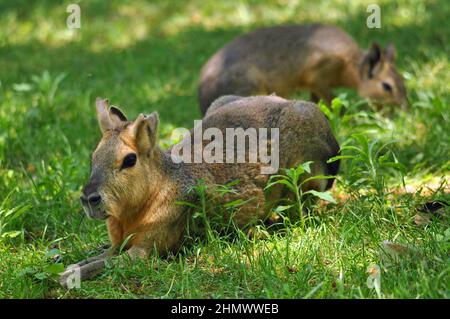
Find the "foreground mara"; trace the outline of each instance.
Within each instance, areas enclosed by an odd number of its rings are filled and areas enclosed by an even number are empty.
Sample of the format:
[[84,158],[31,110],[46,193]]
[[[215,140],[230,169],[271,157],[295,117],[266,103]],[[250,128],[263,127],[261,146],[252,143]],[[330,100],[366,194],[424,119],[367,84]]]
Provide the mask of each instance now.
[[[157,144],[159,118],[155,112],[147,116],[142,114],[134,121],[128,121],[125,115],[116,106],[109,107],[107,100],[97,99],[97,117],[103,135],[92,157],[90,180],[83,190],[80,201],[89,217],[106,221],[112,248],[100,256],[88,259],[77,264],[81,280],[89,278],[101,271],[107,257],[111,256],[127,238],[126,252],[132,258],[146,258],[154,249],[159,253],[177,250],[183,240],[186,228],[191,218],[188,207],[177,204],[181,201],[196,202],[196,196],[190,190],[202,179],[207,186],[221,185],[238,180],[234,187],[237,192],[227,194],[226,202],[242,198],[246,201],[233,216],[233,220],[239,228],[266,217],[271,202],[282,197],[282,190],[276,189],[265,198],[264,190],[270,175],[261,173],[261,163],[204,163],[173,162],[171,149],[164,151]],[[311,175],[336,175],[339,163],[326,164],[328,159],[338,154],[339,147],[326,119],[319,109],[312,103],[288,100],[274,96],[260,96],[252,97],[224,96],[215,101],[203,121],[203,129],[214,128],[224,132],[229,128],[265,128],[278,130],[279,168],[294,167],[306,161],[313,161]],[[322,191],[332,186],[333,180],[314,180],[305,184],[305,190],[310,189]],[[75,270],[71,267],[59,277],[64,285]],[[179,143],[195,143],[186,138]],[[211,142],[203,140],[203,146]]]
[[198,91],[201,110],[204,114],[212,102],[220,96],[231,94],[246,96],[273,93],[285,97],[294,89],[308,90],[314,103],[321,99],[330,104],[333,97],[332,89],[340,87],[354,88],[362,97],[372,100],[377,104],[393,104],[407,106],[406,92],[402,77],[398,74],[395,68],[396,50],[392,44],[383,49],[374,43],[367,51],[362,50],[349,34],[334,26],[314,24],[310,25],[295,25],[279,26],[259,29],[236,38],[213,55],[202,68]]

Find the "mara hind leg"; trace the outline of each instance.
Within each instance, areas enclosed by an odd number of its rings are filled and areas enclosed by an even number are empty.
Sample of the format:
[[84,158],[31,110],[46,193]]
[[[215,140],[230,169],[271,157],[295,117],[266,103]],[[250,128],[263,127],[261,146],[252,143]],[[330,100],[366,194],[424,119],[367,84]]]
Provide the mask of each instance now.
[[[264,189],[268,181],[268,175],[260,174],[260,166],[249,164],[240,164],[240,166],[234,165],[228,166],[222,176],[239,176],[233,184],[220,200],[225,204],[236,203],[236,205],[229,205],[224,212],[226,221],[232,220],[235,225],[241,229],[253,224],[259,220],[264,220],[267,215],[266,202]],[[218,183],[226,184],[231,181],[226,180],[222,180]]]

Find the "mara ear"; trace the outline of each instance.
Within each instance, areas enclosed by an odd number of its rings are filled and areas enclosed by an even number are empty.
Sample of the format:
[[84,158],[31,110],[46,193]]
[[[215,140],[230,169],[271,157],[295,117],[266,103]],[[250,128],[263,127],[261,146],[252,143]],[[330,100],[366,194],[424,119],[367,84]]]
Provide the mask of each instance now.
[[395,44],[389,43],[385,50],[385,55],[387,59],[391,62],[395,62],[396,58],[397,58],[397,54],[396,49],[394,45]]
[[150,151],[156,145],[157,141],[158,128],[159,120],[158,112],[154,112],[149,115],[140,114],[134,122],[131,127],[132,133],[135,139],[136,144],[138,148],[139,153],[146,153]]
[[125,121],[127,121],[127,119],[123,112],[118,108],[114,106],[109,107],[109,103],[108,99],[96,98],[96,104],[97,116],[100,128],[103,133],[108,130],[113,129],[121,125]]
[[116,106],[111,106],[110,108],[110,112],[112,117],[116,117],[122,122],[127,122],[128,120],[125,114]]
[[109,113],[109,100],[107,99],[103,99],[97,96],[96,101],[96,109],[99,126],[102,132],[103,133],[108,130],[112,128],[112,124],[111,119]]
[[383,61],[383,54],[378,44],[374,43],[372,43],[367,53],[365,54],[362,65],[362,70],[363,76],[370,78],[373,78],[381,69],[381,65]]

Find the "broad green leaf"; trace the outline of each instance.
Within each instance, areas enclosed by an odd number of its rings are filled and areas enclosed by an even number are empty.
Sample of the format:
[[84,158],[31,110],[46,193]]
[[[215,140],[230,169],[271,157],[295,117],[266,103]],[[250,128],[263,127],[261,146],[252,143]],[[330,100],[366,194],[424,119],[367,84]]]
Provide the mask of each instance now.
[[321,101],[320,101],[318,105],[321,111],[325,114],[328,119],[330,119],[332,116],[332,114],[327,105],[325,104]]
[[196,208],[198,207],[194,204],[189,202],[183,201],[176,201],[175,203],[176,205],[187,206],[194,208]]
[[58,254],[60,254],[60,251],[58,249],[54,248],[55,249],[52,249],[46,252],[45,255],[46,258],[50,258]]
[[31,84],[27,83],[19,83],[17,84],[13,84],[13,89],[18,92],[27,92],[32,90],[33,88],[33,86]]
[[303,181],[300,185],[303,185],[308,182],[312,180],[325,179],[331,179],[335,178],[335,176],[325,175],[315,175],[317,176],[313,176],[308,178]]
[[323,200],[336,204],[336,202],[335,200],[329,192],[320,192],[313,190],[309,190],[311,191],[308,191],[304,194],[312,194],[312,195],[317,197]]
[[232,201],[225,204],[223,206],[227,208],[230,207],[234,207],[239,206],[245,203],[247,201],[245,201],[241,199],[237,199],[237,200]]
[[286,185],[290,190],[295,192],[296,190],[296,189],[292,183],[286,180],[279,180],[277,181],[276,181],[267,185],[265,188],[266,189],[267,189],[275,185],[280,184]]
[[328,160],[327,163],[331,163],[342,159],[351,159],[355,158],[355,156],[347,155],[340,155],[333,157]]
[[304,170],[305,171],[308,173],[312,172],[311,171],[310,166],[313,162],[314,161],[309,161],[307,162],[306,162],[300,165],[300,168],[301,166]]
[[278,212],[282,212],[287,210],[295,206],[293,205],[284,205],[286,206],[280,205],[282,206],[279,206],[273,211]]
[[10,232],[6,232],[2,234],[1,235],[2,238],[14,238],[18,236],[23,232],[19,231],[8,231]]
[[36,273],[36,269],[32,267],[27,267],[23,268],[20,272],[19,270],[18,275],[20,277],[30,274],[32,274]]
[[43,280],[49,277],[48,273],[44,272],[39,273],[35,274],[35,278],[37,278],[39,280]]
[[47,273],[54,274],[58,274],[64,271],[65,268],[63,264],[61,263],[54,263],[56,264],[52,264],[46,267],[45,267],[44,271]]

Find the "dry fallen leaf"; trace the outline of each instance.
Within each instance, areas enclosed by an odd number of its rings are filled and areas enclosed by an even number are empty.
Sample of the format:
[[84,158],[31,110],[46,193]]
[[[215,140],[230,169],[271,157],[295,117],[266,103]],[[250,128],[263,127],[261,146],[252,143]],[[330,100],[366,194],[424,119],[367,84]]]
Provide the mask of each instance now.
[[448,208],[448,203],[446,203],[439,201],[433,201],[425,203],[422,207],[421,206],[418,210],[423,213],[427,213],[430,214],[434,217],[444,217],[445,213],[445,209]]
[[392,261],[396,262],[400,261],[401,258],[409,258],[413,257],[418,256],[418,252],[416,250],[409,246],[402,244],[396,243],[389,241],[385,240],[382,244],[382,250],[384,254],[381,256],[388,260],[385,261]]
[[286,267],[288,271],[288,272],[292,273],[296,273],[299,271],[295,268],[290,266],[286,266]]
[[416,225],[423,226],[428,225],[431,221],[430,217],[426,215],[417,213],[414,217],[414,221]]
[[380,267],[377,265],[372,265],[374,266],[369,266],[367,270],[367,274],[368,273],[373,276],[378,275],[380,271]]

